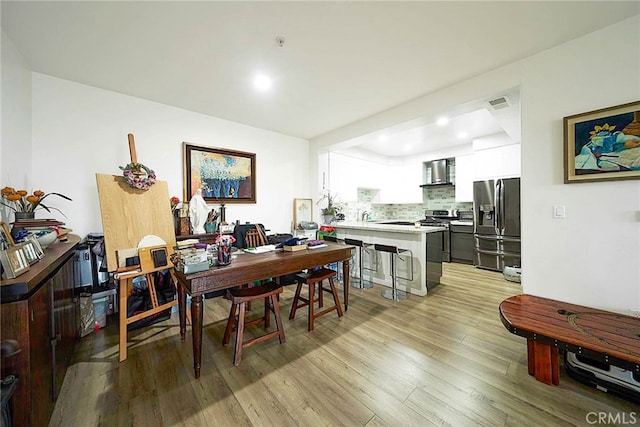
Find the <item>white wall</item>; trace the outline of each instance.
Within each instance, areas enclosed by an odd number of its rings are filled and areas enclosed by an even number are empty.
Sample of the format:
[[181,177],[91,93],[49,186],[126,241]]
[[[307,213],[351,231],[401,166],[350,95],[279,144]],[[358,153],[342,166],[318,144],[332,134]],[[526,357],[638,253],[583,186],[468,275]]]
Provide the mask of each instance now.
[[[640,307],[640,181],[617,181],[602,183],[563,184],[563,117],[570,115],[639,100],[640,93],[640,16],[635,16],[617,24],[534,56],[468,80],[311,140],[311,155],[326,150],[333,144],[406,121],[422,114],[433,115],[464,103],[519,86],[521,90],[522,164],[522,236],[523,292],[624,313]],[[566,205],[567,218],[563,220],[552,219],[552,205]]]
[[273,232],[290,232],[293,213],[293,197],[311,197],[305,172],[308,168],[308,141],[279,134],[80,84],[33,72],[33,174],[31,181],[45,192],[60,192],[72,198],[73,202],[51,197],[49,204],[63,210],[67,218],[57,215],[48,215],[61,219],[80,236],[102,229],[95,173],[122,175],[119,167],[130,163],[127,134],[134,133],[138,161],[155,170],[159,180],[168,181],[169,193],[183,199],[183,171],[182,142],[256,153],[257,204],[227,204],[227,221],[236,220],[262,223]]
[[[638,100],[640,95],[640,17],[630,19],[531,58],[524,69],[521,97],[522,105],[522,128],[523,270],[528,274],[523,288],[525,292],[623,312],[640,307],[640,181],[615,181],[603,183],[563,184],[563,117]],[[552,219],[552,205],[566,205],[567,219]],[[598,59],[598,52],[607,52],[607,60]]]
[[[8,37],[2,32],[1,39],[1,97],[0,188],[8,186],[18,189],[35,190],[35,188],[31,188],[31,160],[32,156],[31,143],[31,72],[29,66]],[[2,206],[0,210],[4,222],[10,223],[14,220],[12,211]]]

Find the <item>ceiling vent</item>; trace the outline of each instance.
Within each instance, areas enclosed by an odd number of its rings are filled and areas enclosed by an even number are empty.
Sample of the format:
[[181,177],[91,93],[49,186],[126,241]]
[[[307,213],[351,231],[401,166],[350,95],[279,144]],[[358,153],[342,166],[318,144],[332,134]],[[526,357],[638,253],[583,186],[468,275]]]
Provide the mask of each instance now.
[[491,100],[487,101],[493,109],[497,110],[509,107],[510,105],[507,98],[505,97],[501,97]]

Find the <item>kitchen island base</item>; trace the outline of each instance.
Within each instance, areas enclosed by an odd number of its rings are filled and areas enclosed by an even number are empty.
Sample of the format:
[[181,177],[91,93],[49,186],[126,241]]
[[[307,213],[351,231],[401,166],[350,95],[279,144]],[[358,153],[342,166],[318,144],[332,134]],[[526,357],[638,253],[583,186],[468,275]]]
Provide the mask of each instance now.
[[[447,230],[442,227],[395,225],[363,222],[332,223],[336,230],[339,239],[357,239],[371,245],[375,244],[393,246],[410,250],[413,255],[403,254],[397,255],[396,261],[397,289],[404,292],[420,296],[426,296],[428,291],[440,283],[440,279],[442,275],[442,257],[443,233]],[[363,258],[363,280],[392,288],[391,269],[390,260],[386,253],[374,251],[374,255]],[[353,269],[353,275],[359,276],[358,269]],[[412,278],[412,280],[402,279],[403,278]]]

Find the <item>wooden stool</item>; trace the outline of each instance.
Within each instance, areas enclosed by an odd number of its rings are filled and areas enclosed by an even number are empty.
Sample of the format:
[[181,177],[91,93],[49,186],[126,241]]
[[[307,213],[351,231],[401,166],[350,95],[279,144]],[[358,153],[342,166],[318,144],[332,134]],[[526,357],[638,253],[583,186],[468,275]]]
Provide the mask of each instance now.
[[[297,274],[296,277],[298,283],[289,317],[290,321],[295,318],[296,309],[308,306],[308,330],[313,332],[315,319],[335,310],[340,318],[343,314],[333,279],[336,273],[334,270],[323,268],[307,274]],[[334,301],[334,306],[325,309],[314,314],[315,301],[319,301],[319,308],[323,307],[323,298],[322,300],[323,291],[332,293]],[[309,298],[303,298],[300,294],[303,284],[309,284]],[[327,278],[331,288],[324,288],[323,281]],[[316,284],[320,285],[318,289],[318,298],[315,299]]]
[[[240,364],[243,348],[269,339],[278,336],[281,344],[286,341],[282,322],[280,312],[278,300],[276,296],[282,292],[282,286],[274,282],[270,282],[263,285],[246,288],[235,288],[228,291],[229,298],[232,302],[231,309],[222,342],[223,346],[227,346],[233,329],[236,329],[236,338],[234,354],[234,365],[237,366]],[[273,311],[276,322],[276,330],[243,342],[244,327],[264,322],[266,328],[270,327],[270,315],[269,311]],[[245,313],[246,303],[261,298],[265,298],[265,310],[264,317],[245,322]],[[236,319],[236,312],[238,305],[240,308],[238,316]]]

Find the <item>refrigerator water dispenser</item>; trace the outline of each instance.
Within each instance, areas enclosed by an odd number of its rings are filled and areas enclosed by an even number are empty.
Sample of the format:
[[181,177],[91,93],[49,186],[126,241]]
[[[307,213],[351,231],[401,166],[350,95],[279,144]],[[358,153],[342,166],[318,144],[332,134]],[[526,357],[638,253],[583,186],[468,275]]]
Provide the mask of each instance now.
[[485,225],[489,224],[490,226],[493,222],[495,211],[495,205],[479,205],[479,225]]

